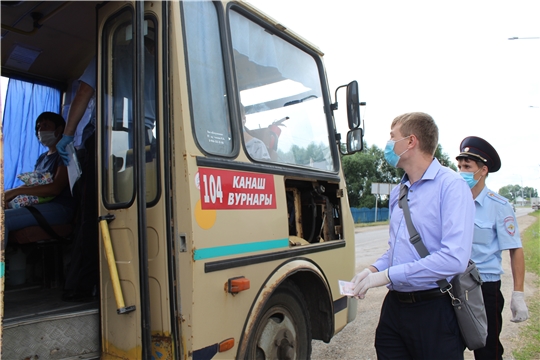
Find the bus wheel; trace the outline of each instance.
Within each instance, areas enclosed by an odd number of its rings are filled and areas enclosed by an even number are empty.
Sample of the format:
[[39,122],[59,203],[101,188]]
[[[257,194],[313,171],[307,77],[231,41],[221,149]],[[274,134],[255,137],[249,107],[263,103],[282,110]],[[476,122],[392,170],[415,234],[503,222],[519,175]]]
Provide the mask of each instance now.
[[301,360],[310,358],[311,350],[311,328],[306,304],[302,294],[296,285],[291,282],[284,282],[274,293],[265,305],[261,316],[257,319],[256,324],[248,343],[247,354],[247,359],[265,360],[269,359],[292,360]]

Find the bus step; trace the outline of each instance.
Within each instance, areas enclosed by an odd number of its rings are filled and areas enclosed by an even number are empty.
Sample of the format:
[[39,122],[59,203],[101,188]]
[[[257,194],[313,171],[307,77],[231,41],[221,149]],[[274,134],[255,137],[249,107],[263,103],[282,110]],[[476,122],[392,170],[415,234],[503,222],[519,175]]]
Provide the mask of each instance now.
[[[99,305],[98,301],[86,303],[67,303],[60,300],[56,301],[43,302],[44,299],[39,297],[40,290],[36,289],[30,299],[35,303],[31,305],[22,300],[17,304],[11,303],[10,298],[14,301],[26,291],[5,294],[5,312],[1,356],[5,359],[40,359],[68,360],[83,359],[99,359],[100,354],[99,331]],[[60,293],[53,297],[59,299]]]

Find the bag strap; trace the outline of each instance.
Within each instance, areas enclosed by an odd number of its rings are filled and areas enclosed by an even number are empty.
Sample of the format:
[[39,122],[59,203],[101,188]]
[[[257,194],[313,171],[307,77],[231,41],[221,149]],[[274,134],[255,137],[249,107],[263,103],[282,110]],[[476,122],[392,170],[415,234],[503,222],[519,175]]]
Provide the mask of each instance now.
[[63,241],[67,241],[67,239],[57,234],[42,214],[35,207],[31,206],[26,206],[25,208],[32,214],[38,223],[48,235],[55,239],[57,239]]
[[[408,186],[402,183],[400,187],[399,202],[400,208],[402,208],[410,238],[410,241],[413,245],[420,256],[423,258],[430,254],[422,240],[421,236],[420,236],[415,228],[411,218],[410,212],[408,204]],[[452,287],[446,279],[441,280],[437,281],[438,286],[440,287],[441,291],[446,292]]]

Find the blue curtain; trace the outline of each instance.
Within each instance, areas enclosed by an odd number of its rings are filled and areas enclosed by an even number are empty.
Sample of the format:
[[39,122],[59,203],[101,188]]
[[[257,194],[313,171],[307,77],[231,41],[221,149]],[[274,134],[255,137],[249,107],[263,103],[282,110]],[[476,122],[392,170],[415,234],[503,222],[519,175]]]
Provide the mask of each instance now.
[[60,100],[61,94],[59,90],[46,86],[13,79],[10,78],[7,89],[3,119],[4,151],[4,189],[10,189],[23,184],[16,176],[24,172],[33,171],[37,157],[48,149],[40,144],[35,134],[35,119],[43,112],[48,111],[60,113]]

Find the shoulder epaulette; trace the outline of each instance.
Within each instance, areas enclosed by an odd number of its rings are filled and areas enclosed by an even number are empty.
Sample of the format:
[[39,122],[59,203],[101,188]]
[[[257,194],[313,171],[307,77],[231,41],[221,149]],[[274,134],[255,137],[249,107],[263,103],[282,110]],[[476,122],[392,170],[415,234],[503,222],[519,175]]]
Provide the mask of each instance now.
[[496,193],[489,191],[488,190],[487,197],[490,199],[498,202],[502,204],[506,204],[508,201],[507,199]]

